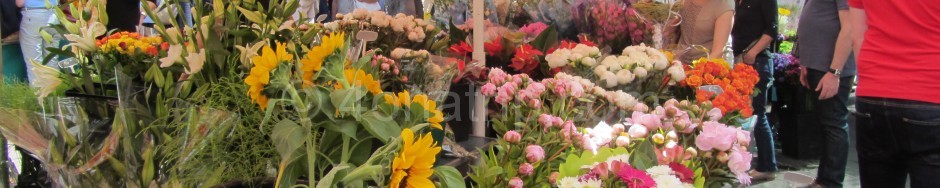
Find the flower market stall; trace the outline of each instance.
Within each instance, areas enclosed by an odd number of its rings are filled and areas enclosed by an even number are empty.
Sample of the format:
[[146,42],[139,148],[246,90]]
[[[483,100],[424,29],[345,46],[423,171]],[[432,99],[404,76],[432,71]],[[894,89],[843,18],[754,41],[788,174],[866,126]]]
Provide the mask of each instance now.
[[[750,133],[740,127],[752,113],[750,101],[758,73],[748,65],[703,58],[690,63],[675,61],[670,49],[662,49],[661,17],[672,14],[671,4],[648,4],[641,10],[626,2],[601,0],[567,1],[495,1],[491,19],[454,22],[436,18],[469,3],[464,1],[434,1],[429,9],[441,11],[421,17],[358,9],[326,21],[302,16],[298,21],[290,18],[298,6],[298,1],[194,1],[193,26],[171,20],[154,28],[155,34],[107,31],[103,0],[81,0],[76,4],[55,9],[59,23],[53,27],[69,42],[62,49],[51,48],[46,62],[33,62],[41,87],[2,86],[4,96],[0,101],[0,130],[9,142],[30,152],[46,173],[48,186],[109,187],[228,187],[245,186],[274,187],[716,187],[750,183]],[[491,142],[458,152],[450,138],[471,135],[458,119],[472,110],[445,110],[451,108],[470,108],[469,103],[447,102],[458,98],[449,90],[465,86],[481,97],[473,112],[483,114],[472,123],[487,126]],[[469,169],[458,169],[446,162],[455,156],[462,157]],[[65,61],[69,67],[47,67],[48,61]]]

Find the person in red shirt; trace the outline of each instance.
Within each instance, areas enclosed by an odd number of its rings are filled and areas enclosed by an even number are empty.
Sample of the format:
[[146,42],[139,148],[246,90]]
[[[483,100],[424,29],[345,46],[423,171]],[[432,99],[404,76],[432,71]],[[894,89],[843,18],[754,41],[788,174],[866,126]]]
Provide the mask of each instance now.
[[910,187],[934,187],[940,185],[940,120],[940,42],[940,1],[934,0],[849,0],[850,13],[854,44],[854,49],[857,56],[858,78],[856,115],[857,129],[857,146],[862,187],[904,187],[909,174]]

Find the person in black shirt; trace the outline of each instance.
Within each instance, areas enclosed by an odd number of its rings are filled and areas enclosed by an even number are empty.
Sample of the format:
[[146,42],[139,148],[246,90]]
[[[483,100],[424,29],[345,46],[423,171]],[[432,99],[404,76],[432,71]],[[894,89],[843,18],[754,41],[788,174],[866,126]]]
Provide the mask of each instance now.
[[777,163],[775,159],[775,149],[773,140],[773,132],[767,120],[766,109],[768,88],[772,80],[773,67],[768,48],[778,34],[777,20],[778,9],[776,0],[736,0],[736,13],[734,17],[735,22],[732,31],[732,47],[735,56],[745,63],[754,66],[760,76],[760,80],[755,87],[760,91],[752,100],[752,107],[757,119],[754,129],[756,144],[758,151],[757,163],[756,168],[749,173],[755,181],[770,180],[774,179],[777,168]]
[[[136,28],[141,22],[140,0],[108,0],[106,7],[106,11],[109,20],[106,26],[108,30],[116,29],[118,31],[136,32]],[[153,2],[156,0],[146,0]]]

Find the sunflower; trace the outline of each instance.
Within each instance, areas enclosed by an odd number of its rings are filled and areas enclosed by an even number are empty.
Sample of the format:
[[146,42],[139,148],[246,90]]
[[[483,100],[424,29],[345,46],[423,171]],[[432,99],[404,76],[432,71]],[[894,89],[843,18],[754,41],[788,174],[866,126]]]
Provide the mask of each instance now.
[[439,110],[437,110],[436,102],[428,99],[428,95],[420,94],[414,97],[413,102],[420,105],[426,110],[432,114],[431,117],[427,118],[427,122],[430,123],[433,128],[442,129],[441,122],[444,120],[442,112]]
[[252,62],[254,65],[251,69],[248,77],[243,80],[249,87],[248,94],[252,100],[258,104],[262,110],[265,110],[268,102],[268,98],[262,94],[263,87],[268,84],[270,80],[270,72],[275,69],[280,62],[285,61],[289,61],[293,59],[293,55],[287,52],[285,45],[277,42],[276,51],[269,46],[264,46],[261,55],[252,57]]
[[[344,75],[347,81],[348,85],[353,86],[363,86],[374,95],[382,93],[381,85],[379,81],[375,79],[372,74],[365,73],[362,69],[346,69],[344,71]],[[342,89],[342,85],[338,85],[337,89]]]
[[411,105],[411,98],[410,93],[406,90],[402,92],[399,92],[396,97],[396,95],[390,94],[384,95],[384,98],[386,102],[395,106],[400,107],[403,105],[407,107]]
[[322,69],[323,62],[325,58],[333,54],[344,45],[345,36],[344,33],[334,33],[323,38],[320,45],[312,48],[301,61],[302,64],[301,69],[303,73],[302,79],[305,86],[313,85],[313,80],[314,72],[319,71]]
[[419,137],[415,141],[415,133],[406,127],[401,133],[403,144],[400,153],[394,159],[392,163],[392,170],[390,188],[407,187],[434,187],[433,182],[429,179],[433,172],[433,166],[437,155],[442,148],[435,146],[437,145],[429,133]]

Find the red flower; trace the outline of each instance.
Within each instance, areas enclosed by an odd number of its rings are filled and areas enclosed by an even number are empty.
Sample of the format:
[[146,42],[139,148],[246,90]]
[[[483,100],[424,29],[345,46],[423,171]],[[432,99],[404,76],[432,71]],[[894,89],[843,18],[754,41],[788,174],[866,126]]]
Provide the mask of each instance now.
[[679,178],[681,182],[690,184],[694,183],[694,173],[692,170],[685,166],[674,162],[675,163],[670,163],[668,166],[676,173],[675,175]]
[[451,46],[447,49],[451,52],[462,56],[466,56],[474,50],[472,48],[467,42],[463,41],[462,42]]
[[624,165],[617,174],[624,183],[630,188],[651,188],[656,185],[655,181],[645,172],[641,170],[634,169],[628,165]]
[[595,43],[588,39],[586,34],[581,34],[583,35],[579,35],[578,40],[579,38],[580,43],[587,45],[592,47],[597,46]]
[[539,66],[539,56],[544,54],[542,52],[536,49],[528,44],[524,44],[515,50],[515,56],[512,58],[510,67],[520,72],[525,73],[530,73]]
[[560,49],[571,49],[575,47],[576,47],[577,43],[572,42],[567,40],[562,40],[558,46],[551,48],[546,52],[549,54],[550,54],[554,52],[555,50]]
[[492,56],[499,56],[501,53],[503,49],[501,38],[497,38],[488,42],[484,43],[484,48],[487,55]]

